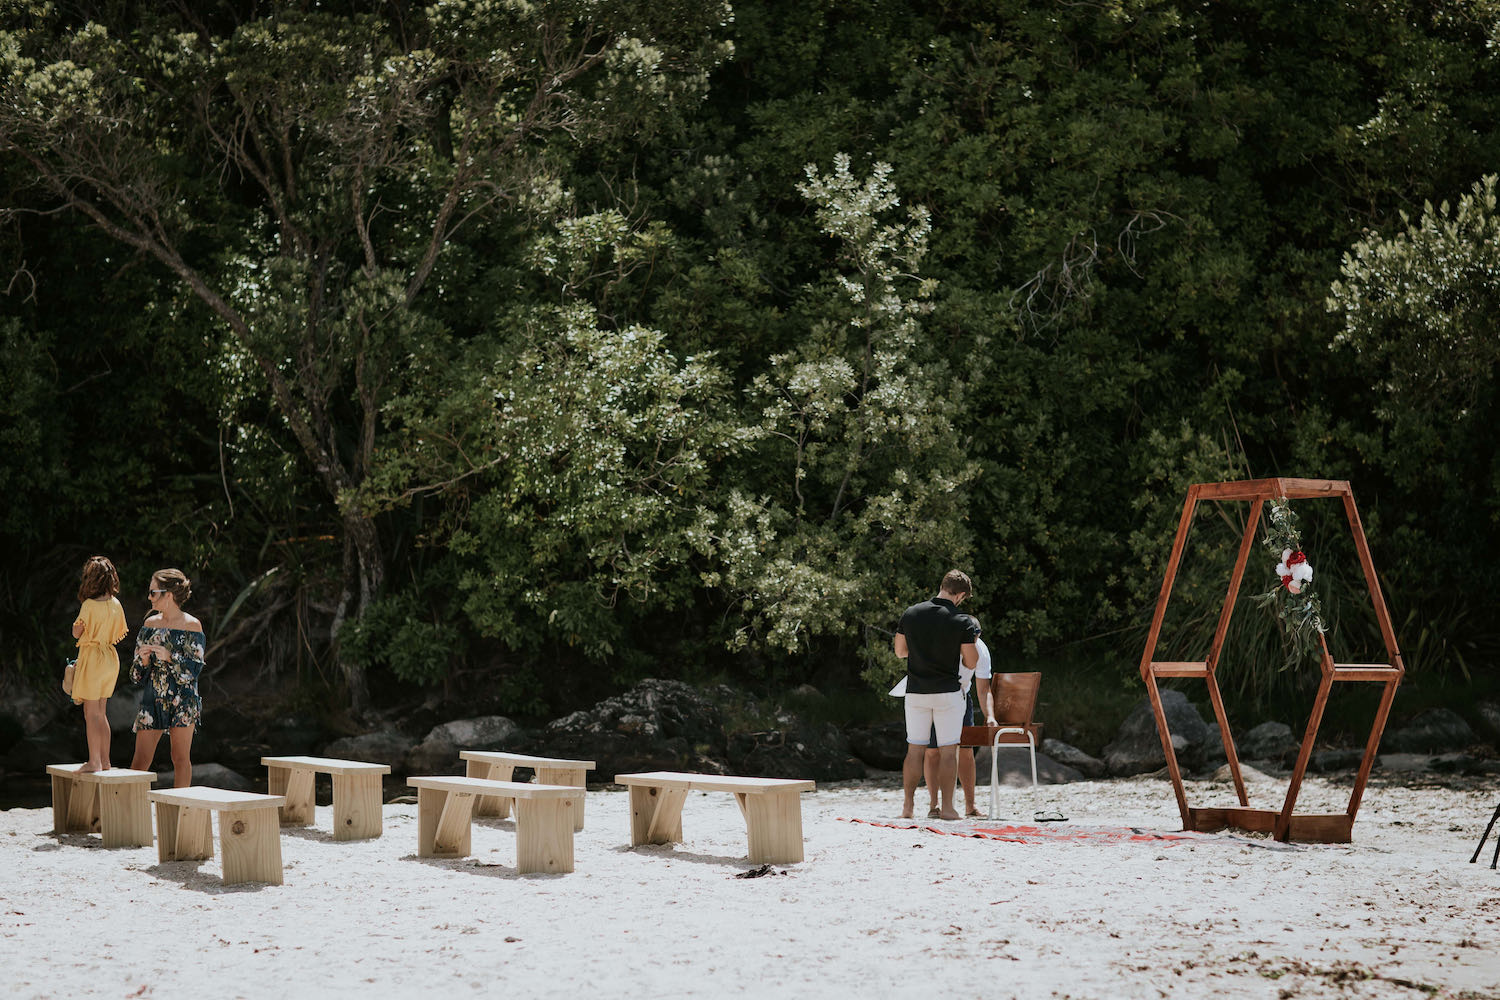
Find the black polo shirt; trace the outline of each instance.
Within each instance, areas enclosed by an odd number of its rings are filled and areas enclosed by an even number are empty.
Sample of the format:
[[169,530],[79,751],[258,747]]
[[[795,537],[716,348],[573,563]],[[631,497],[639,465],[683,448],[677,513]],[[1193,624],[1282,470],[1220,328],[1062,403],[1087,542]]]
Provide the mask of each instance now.
[[910,607],[903,613],[896,631],[905,636],[908,650],[907,694],[930,694],[961,691],[960,677],[961,646],[974,644],[980,633],[979,625],[968,615],[958,612],[954,603],[940,596]]

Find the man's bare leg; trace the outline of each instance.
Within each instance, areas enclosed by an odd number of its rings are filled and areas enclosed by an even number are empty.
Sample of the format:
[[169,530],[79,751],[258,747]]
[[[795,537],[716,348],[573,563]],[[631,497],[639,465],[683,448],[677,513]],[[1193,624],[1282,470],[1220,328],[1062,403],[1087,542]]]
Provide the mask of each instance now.
[[941,801],[940,818],[947,820],[957,820],[962,818],[954,808],[954,797],[957,772],[957,745],[937,748],[940,756],[939,767],[939,785]]
[[921,744],[908,744],[908,751],[903,763],[903,806],[900,818],[914,818],[914,798],[917,785],[922,777],[924,760],[927,748]]
[[936,818],[939,814],[939,773],[940,761],[937,749],[929,746],[926,750],[924,757],[924,778],[929,794],[929,818]]
[[976,773],[975,750],[970,747],[960,747],[957,760],[958,781],[962,787],[966,806],[965,815],[971,817],[982,815],[976,805]]

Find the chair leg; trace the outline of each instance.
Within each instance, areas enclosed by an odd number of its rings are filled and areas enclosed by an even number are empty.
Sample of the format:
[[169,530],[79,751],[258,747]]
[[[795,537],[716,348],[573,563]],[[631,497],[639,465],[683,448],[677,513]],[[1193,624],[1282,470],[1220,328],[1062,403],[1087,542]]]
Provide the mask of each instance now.
[[[1500,806],[1497,807],[1484,831],[1472,857],[1469,863],[1475,863],[1497,821],[1500,820]],[[1496,857],[1500,861],[1500,836],[1497,836]],[[1493,861],[1491,868],[1497,867]]]

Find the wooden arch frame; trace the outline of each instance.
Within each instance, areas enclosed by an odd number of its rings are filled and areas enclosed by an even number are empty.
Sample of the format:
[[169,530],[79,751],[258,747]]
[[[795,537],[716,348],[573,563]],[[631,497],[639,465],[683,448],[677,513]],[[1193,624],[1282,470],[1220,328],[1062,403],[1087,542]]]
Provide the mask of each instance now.
[[[1404,667],[1350,487],[1347,481],[1279,478],[1192,485],[1188,491],[1140,666],[1157,723],[1184,830],[1209,832],[1227,827],[1272,834],[1278,840],[1349,843],[1353,824]],[[1265,502],[1282,496],[1288,499],[1341,498],[1388,656],[1388,664],[1335,664],[1323,636],[1319,636],[1321,680],[1281,809],[1251,808],[1215,674],[1222,647]],[[1206,661],[1162,662],[1153,659],[1170,596],[1196,509],[1201,501],[1250,501],[1251,509]],[[1329,695],[1334,682],[1371,682],[1385,685],[1347,807],[1342,814],[1295,814],[1294,809]],[[1190,807],[1160,695],[1157,679],[1165,677],[1203,677],[1220,730],[1239,805],[1235,807]]]

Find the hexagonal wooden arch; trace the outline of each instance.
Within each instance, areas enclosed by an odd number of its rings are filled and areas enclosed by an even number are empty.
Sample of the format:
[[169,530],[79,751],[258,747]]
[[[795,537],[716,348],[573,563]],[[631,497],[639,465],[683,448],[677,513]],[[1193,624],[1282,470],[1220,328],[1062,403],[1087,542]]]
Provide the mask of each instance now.
[[[1354,821],[1404,667],[1351,490],[1347,481],[1278,478],[1192,485],[1188,492],[1139,669],[1148,691],[1185,830],[1209,832],[1229,827],[1256,832],[1271,832],[1278,841],[1349,842]],[[1215,674],[1249,553],[1252,548],[1265,501],[1283,497],[1288,499],[1341,498],[1390,662],[1386,664],[1335,664],[1323,636],[1319,636],[1321,680],[1282,808],[1251,808]],[[1153,660],[1170,595],[1197,506],[1202,501],[1249,501],[1252,506],[1208,656],[1205,661],[1165,662]],[[1342,814],[1296,814],[1294,809],[1330,691],[1335,682],[1371,682],[1385,685],[1347,807]],[[1157,684],[1162,677],[1203,677],[1220,730],[1238,801],[1238,807],[1190,807]]]

